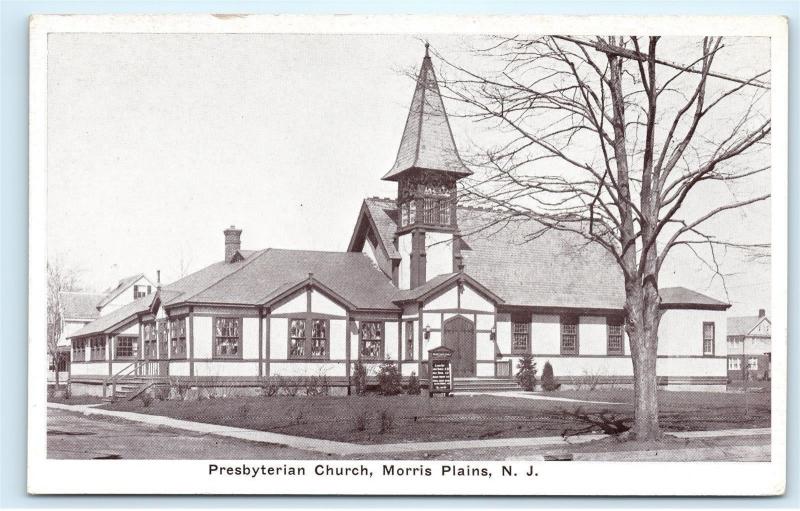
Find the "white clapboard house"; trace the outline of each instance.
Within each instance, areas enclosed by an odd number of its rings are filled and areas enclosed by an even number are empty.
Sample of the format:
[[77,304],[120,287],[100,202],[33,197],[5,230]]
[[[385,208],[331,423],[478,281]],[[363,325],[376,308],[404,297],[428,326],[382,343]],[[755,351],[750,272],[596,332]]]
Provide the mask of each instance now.
[[[224,232],[224,259],[100,317],[73,333],[70,378],[74,391],[98,393],[129,378],[167,379],[193,386],[255,386],[275,377],[286,383],[323,375],[331,385],[349,386],[355,361],[361,360],[372,375],[384,359],[398,363],[405,378],[414,373],[426,382],[428,350],[443,345],[453,349],[452,369],[457,381],[510,386],[520,356],[531,353],[539,369],[549,360],[557,380],[566,386],[582,382],[619,385],[632,384],[632,364],[623,328],[624,293],[619,269],[605,251],[568,232],[550,231],[523,243],[524,237],[538,227],[532,220],[503,229],[479,229],[492,221],[492,211],[459,206],[456,192],[459,179],[472,174],[459,157],[429,56],[424,57],[396,160],[382,179],[398,183],[396,198],[366,198],[356,219],[347,252],[271,249],[243,250],[240,231],[232,226]],[[727,304],[687,288],[661,288],[663,314],[659,334],[658,382],[669,388],[723,389],[727,379],[726,316]]]

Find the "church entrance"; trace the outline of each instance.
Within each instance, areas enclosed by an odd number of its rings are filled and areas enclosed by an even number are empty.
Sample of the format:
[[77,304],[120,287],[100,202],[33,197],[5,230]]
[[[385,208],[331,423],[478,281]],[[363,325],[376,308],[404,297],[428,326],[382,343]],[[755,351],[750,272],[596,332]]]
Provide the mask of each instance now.
[[475,328],[473,322],[462,316],[456,316],[446,321],[443,326],[443,345],[453,350],[451,362],[454,377],[470,377],[476,375],[476,341]]

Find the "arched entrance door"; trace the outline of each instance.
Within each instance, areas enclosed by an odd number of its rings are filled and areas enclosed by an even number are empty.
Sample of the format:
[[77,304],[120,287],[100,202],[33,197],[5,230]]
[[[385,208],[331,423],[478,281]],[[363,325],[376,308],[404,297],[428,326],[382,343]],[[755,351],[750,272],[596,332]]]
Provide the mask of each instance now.
[[476,343],[475,328],[473,322],[462,316],[456,316],[446,321],[443,326],[443,345],[453,350],[451,362],[454,377],[467,377],[476,375]]

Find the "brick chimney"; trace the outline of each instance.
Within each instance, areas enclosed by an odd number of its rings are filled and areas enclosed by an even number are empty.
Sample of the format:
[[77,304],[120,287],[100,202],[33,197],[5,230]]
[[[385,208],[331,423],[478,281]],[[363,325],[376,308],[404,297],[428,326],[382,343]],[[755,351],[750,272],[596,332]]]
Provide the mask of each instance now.
[[765,316],[765,309],[759,309],[758,313],[758,317],[760,318],[764,318]]
[[237,228],[232,224],[228,229],[224,230],[225,244],[225,262],[231,262],[233,257],[241,248],[241,236],[242,230]]

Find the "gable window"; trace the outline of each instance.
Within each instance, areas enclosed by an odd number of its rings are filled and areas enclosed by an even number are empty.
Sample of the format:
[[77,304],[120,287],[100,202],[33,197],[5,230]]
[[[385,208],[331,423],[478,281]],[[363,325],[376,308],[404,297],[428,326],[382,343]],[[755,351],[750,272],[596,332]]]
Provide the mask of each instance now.
[[90,342],[90,360],[95,361],[101,361],[106,359],[106,342],[104,337],[100,336],[96,337],[92,337],[89,342]]
[[118,336],[115,341],[115,359],[135,359],[138,353],[138,337],[132,336]]
[[320,319],[311,319],[311,347],[310,352],[312,358],[328,358],[329,326],[328,320]]
[[330,325],[329,320],[325,319],[311,318],[296,318],[289,320],[288,351],[289,358],[301,359],[316,358],[329,358],[329,347],[330,337],[329,333]]
[[607,355],[624,355],[624,344],[623,321],[622,317],[607,317]]
[[733,357],[728,359],[728,370],[730,371],[734,371],[741,370],[741,359],[738,357]]
[[134,299],[137,299],[146,296],[145,290],[144,286],[136,285],[135,284],[133,288],[134,294]]
[[527,315],[512,315],[512,334],[511,353],[517,355],[530,353],[530,317]]
[[360,354],[362,359],[373,360],[383,360],[383,322],[362,321],[359,332],[360,338]]
[[409,361],[414,360],[414,321],[406,321],[405,326],[406,338],[405,360]]
[[214,320],[214,358],[242,358],[241,341],[241,318],[223,317],[216,317]]
[[561,341],[560,345],[561,349],[561,354],[566,354],[577,355],[579,351],[578,324],[579,326],[578,316],[574,315],[569,315],[567,316],[561,316],[560,320],[561,326]]
[[155,323],[150,322],[143,325],[143,332],[144,354],[145,358],[149,360],[158,358],[158,350]]
[[758,370],[758,358],[754,357],[748,359],[748,370]]
[[187,354],[186,337],[186,319],[184,318],[170,320],[169,326],[170,336],[170,358],[186,358]]
[[305,358],[305,341],[306,337],[305,328],[306,323],[304,319],[291,319],[289,326],[289,348],[288,350],[289,358]]
[[86,357],[85,352],[85,340],[72,340],[72,361],[79,362],[85,361]]
[[712,322],[704,322],[702,331],[703,335],[703,356],[714,356],[715,332],[715,324]]

